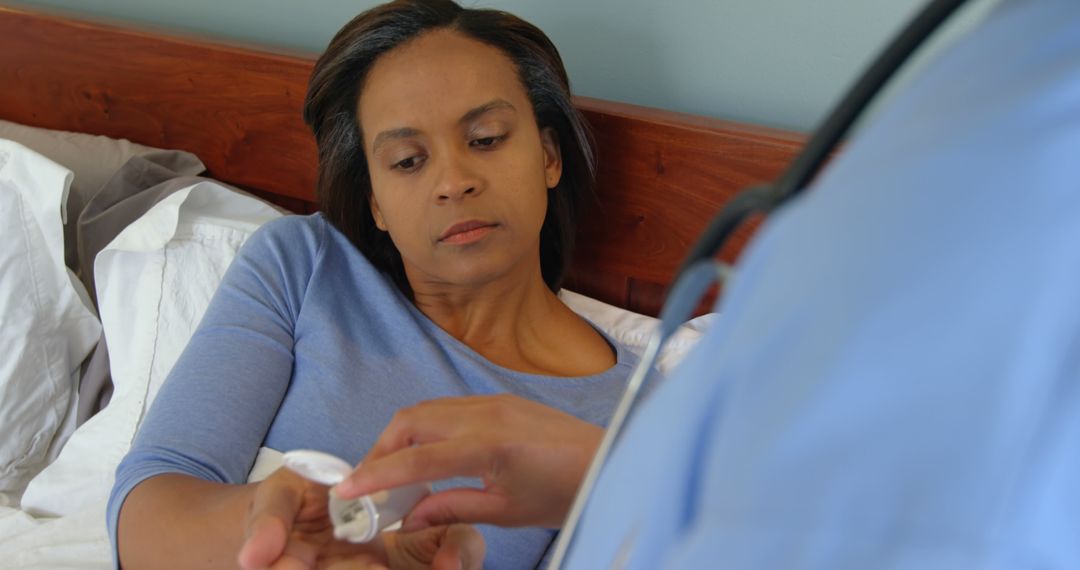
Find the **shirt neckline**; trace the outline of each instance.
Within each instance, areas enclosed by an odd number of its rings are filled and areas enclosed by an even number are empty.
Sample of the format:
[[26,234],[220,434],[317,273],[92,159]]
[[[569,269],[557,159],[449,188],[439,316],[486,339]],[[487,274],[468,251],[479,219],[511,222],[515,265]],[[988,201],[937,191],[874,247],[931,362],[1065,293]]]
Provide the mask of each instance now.
[[473,361],[503,376],[509,376],[528,381],[573,382],[587,382],[591,380],[601,380],[613,375],[620,369],[631,366],[630,357],[632,353],[586,317],[576,312],[573,313],[581,318],[599,334],[616,352],[616,363],[607,369],[595,374],[582,376],[557,376],[524,372],[505,367],[493,362],[440,327],[406,298],[402,292],[384,275],[380,272],[385,284],[390,287],[396,298],[410,315],[425,331],[434,336],[440,345],[454,350]]

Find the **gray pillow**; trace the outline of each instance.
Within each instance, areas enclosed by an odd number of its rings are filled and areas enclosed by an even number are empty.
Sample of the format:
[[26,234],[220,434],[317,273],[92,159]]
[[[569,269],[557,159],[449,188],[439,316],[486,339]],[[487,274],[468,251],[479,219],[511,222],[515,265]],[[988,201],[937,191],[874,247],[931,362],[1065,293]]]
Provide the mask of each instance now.
[[80,263],[84,269],[79,276],[96,304],[96,291],[94,283],[93,264],[97,254],[131,223],[140,217],[158,202],[172,193],[207,179],[176,171],[168,164],[159,163],[162,155],[158,153],[150,153],[140,156],[132,156],[88,201],[82,209],[77,221],[69,224],[77,228],[76,249]]
[[81,277],[92,273],[92,266],[79,261],[76,244],[76,223],[83,208],[106,182],[133,156],[142,156],[173,171],[176,176],[191,176],[203,172],[206,168],[195,155],[186,151],[166,150],[136,144],[124,139],[113,139],[108,137],[38,128],[0,120],[0,137],[18,142],[72,171],[74,176],[66,207],[65,228],[65,264]]

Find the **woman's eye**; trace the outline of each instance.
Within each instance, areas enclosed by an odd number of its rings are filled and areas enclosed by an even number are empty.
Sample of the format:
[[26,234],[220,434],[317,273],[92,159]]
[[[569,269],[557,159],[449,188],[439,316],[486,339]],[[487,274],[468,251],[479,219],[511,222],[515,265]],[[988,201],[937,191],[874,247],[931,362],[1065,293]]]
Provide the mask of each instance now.
[[420,162],[420,158],[414,156],[399,161],[393,164],[392,168],[396,170],[403,170],[407,171],[412,170],[419,166]]
[[485,137],[474,139],[469,144],[474,147],[486,148],[491,147],[495,145],[502,140],[503,136],[493,136],[489,137]]

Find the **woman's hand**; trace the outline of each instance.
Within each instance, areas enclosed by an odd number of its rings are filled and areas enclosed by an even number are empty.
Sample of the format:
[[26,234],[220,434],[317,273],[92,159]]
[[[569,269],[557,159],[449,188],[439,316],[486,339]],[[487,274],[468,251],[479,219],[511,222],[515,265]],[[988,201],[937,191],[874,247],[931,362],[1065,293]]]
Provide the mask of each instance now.
[[456,522],[474,522],[508,526],[560,526],[569,509],[579,485],[603,435],[603,429],[552,408],[516,396],[502,395],[437,399],[398,411],[360,466],[336,488],[344,499],[416,482],[433,481],[458,476],[482,478],[484,489],[458,488],[435,493],[421,500],[408,516],[402,528],[407,531]]
[[418,570],[430,568],[434,570],[477,570],[482,568],[485,551],[485,545],[481,534],[474,528],[468,525],[452,525],[448,526],[432,527],[411,533],[387,532],[381,535],[382,545],[378,554],[356,554],[327,559],[325,565],[319,565],[327,570],[372,570],[388,568],[394,570]]
[[309,481],[282,467],[258,484],[245,520],[245,541],[237,559],[240,566],[245,569],[276,567],[314,568],[318,559],[327,555],[324,551],[334,543],[333,528],[327,512],[328,488]]
[[447,569],[482,568],[485,547],[482,536],[472,526],[460,525],[433,527],[410,533],[386,532],[370,544],[354,544],[334,539],[332,523],[327,512],[328,488],[306,480],[287,469],[279,469],[257,486],[249,509],[245,532],[246,540],[238,556],[241,568],[386,568],[407,570],[424,568]]

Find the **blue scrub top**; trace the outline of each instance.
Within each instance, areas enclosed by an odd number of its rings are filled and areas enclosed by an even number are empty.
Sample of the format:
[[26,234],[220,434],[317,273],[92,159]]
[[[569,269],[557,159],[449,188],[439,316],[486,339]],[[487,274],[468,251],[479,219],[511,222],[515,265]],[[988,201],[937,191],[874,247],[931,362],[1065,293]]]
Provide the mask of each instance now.
[[1080,568],[1080,3],[1075,0],[1016,0],[999,5],[986,21],[932,62],[865,126],[809,192],[770,218],[746,252],[722,307],[722,317],[680,369],[638,409],[602,475],[570,555],[570,568],[919,569]]

